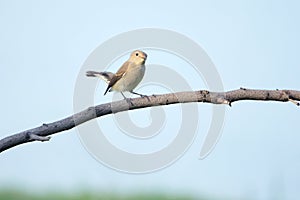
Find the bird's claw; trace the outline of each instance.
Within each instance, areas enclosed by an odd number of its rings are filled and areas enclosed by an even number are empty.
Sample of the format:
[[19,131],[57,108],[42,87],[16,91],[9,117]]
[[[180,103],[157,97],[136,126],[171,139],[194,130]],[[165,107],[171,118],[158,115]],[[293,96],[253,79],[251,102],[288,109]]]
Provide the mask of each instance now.
[[131,100],[130,98],[127,98],[125,99],[128,104],[132,106],[134,105]]
[[150,99],[147,95],[143,95],[141,94],[139,95],[143,98],[147,98],[148,101],[150,101]]

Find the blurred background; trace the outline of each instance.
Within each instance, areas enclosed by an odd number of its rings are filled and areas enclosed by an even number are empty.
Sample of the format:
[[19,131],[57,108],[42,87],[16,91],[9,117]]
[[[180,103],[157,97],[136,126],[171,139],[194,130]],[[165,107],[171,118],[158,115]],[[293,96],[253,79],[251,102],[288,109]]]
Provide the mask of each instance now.
[[[299,62],[300,28],[299,1],[181,1],[105,1],[8,1],[0,0],[0,68],[1,72],[0,87],[2,93],[0,137],[5,137],[15,133],[66,117],[73,114],[73,95],[75,83],[79,70],[89,54],[103,42],[118,34],[135,29],[152,27],[172,30],[185,35],[199,44],[213,61],[222,78],[225,90],[237,89],[241,87],[261,89],[291,89],[300,90],[299,81],[300,66]],[[232,108],[226,108],[226,118],[221,138],[212,153],[203,160],[199,160],[199,153],[209,125],[212,105],[204,104],[197,104],[200,111],[199,122],[199,131],[192,145],[178,161],[166,168],[152,173],[136,175],[116,171],[105,166],[95,160],[83,147],[75,129],[54,135],[50,141],[43,143],[37,142],[26,144],[8,150],[0,154],[0,199],[250,199],[273,199],[298,199],[300,182],[299,109],[293,103],[259,102],[242,101],[233,104]],[[156,52],[148,52],[148,63],[173,65],[175,70],[183,70],[181,65],[170,57],[165,58]],[[133,122],[145,125],[150,122],[141,118],[141,113],[149,115],[149,110],[130,111]],[[108,101],[112,96],[101,96],[105,88],[105,83],[99,82],[98,92],[95,96],[96,104]],[[203,80],[189,79],[194,90],[205,88]],[[111,115],[97,121],[106,120],[106,126],[115,127]],[[120,65],[111,65],[112,72]],[[177,109],[176,105],[165,109]],[[114,143],[122,143],[116,137]],[[172,115],[166,118],[172,120]]]

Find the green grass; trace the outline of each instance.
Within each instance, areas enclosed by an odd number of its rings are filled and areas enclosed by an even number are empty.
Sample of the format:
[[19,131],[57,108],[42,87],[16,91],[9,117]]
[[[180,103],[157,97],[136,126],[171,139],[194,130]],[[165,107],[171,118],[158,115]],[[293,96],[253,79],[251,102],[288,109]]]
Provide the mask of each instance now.
[[[151,193],[127,195],[116,194],[104,193],[97,194],[86,192],[82,192],[77,194],[55,193],[57,192],[52,193],[38,194],[32,194],[24,191],[16,190],[3,190],[1,191],[0,192],[0,200],[192,200],[196,199],[188,196],[180,195],[154,194]],[[199,200],[199,198],[197,198],[197,200]]]

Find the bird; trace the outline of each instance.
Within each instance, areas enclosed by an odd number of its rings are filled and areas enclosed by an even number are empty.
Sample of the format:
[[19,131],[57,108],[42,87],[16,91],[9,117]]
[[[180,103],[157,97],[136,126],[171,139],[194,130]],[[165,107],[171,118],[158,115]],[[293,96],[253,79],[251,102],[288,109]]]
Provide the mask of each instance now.
[[86,76],[91,77],[98,77],[104,80],[108,85],[104,93],[104,95],[106,95],[108,91],[109,92],[113,91],[120,92],[124,98],[128,103],[132,104],[133,103],[129,100],[131,99],[126,98],[123,92],[127,91],[133,94],[138,95],[142,97],[149,97],[146,95],[141,94],[133,91],[136,87],[141,81],[142,80],[145,73],[145,63],[147,58],[147,54],[144,52],[140,50],[134,50],[130,55],[129,59],[120,67],[116,73],[114,73],[106,71],[103,72],[89,71],[86,72]]

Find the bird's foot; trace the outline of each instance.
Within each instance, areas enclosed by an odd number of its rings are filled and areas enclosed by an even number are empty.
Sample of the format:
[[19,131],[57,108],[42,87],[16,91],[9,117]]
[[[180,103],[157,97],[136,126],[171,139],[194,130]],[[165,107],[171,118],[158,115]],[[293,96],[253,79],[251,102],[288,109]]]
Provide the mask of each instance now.
[[143,98],[147,98],[148,101],[150,101],[150,99],[147,95],[143,95],[141,94],[139,95]]
[[134,105],[132,102],[130,98],[125,98],[126,102],[131,106],[135,106]]
[[146,95],[145,95],[131,91],[132,94],[138,95],[143,98],[147,98],[148,101],[150,101],[150,98]]

